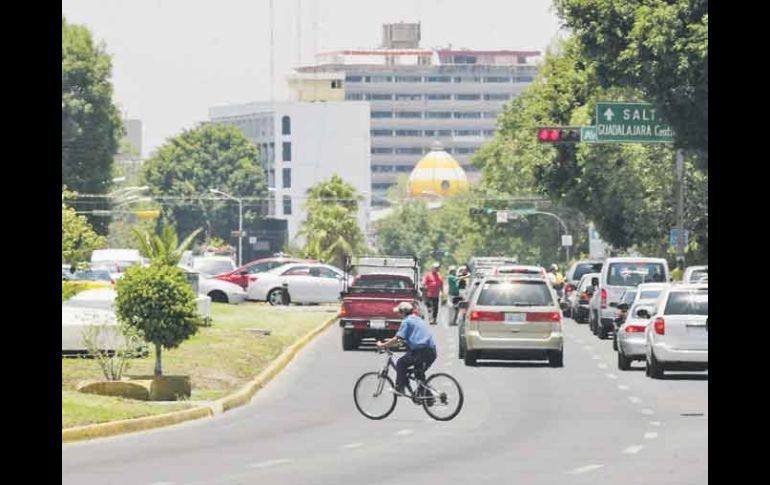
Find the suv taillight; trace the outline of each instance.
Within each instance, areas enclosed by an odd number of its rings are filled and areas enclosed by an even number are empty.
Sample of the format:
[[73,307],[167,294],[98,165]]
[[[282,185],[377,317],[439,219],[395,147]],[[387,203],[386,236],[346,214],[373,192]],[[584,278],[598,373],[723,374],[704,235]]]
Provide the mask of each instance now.
[[470,321],[504,321],[504,313],[500,312],[474,311],[472,311],[470,315]]
[[601,301],[601,308],[606,310],[607,306],[607,293],[606,289],[601,289],[600,297]]
[[661,317],[659,317],[655,319],[654,324],[654,329],[657,334],[661,335],[665,335],[665,320]]
[[639,333],[644,332],[646,328],[645,326],[635,325],[629,325],[627,326],[626,326],[624,331],[627,333]]
[[561,316],[560,312],[530,312],[526,314],[526,321],[531,322],[546,322],[557,321],[561,320]]

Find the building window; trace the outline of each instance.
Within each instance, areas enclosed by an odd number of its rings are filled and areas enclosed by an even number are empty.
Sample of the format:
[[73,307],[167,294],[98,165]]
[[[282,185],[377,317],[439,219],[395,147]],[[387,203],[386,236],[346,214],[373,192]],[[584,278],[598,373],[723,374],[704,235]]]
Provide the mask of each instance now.
[[499,100],[506,101],[510,99],[510,94],[485,94],[484,97],[485,100]]
[[398,154],[415,154],[420,155],[423,151],[422,147],[399,147],[395,148],[395,153]]
[[493,137],[495,134],[495,130],[491,129],[484,129],[483,132],[484,136]]
[[500,77],[493,76],[489,77],[484,77],[484,82],[489,83],[507,83],[511,82],[511,78],[507,77]]
[[442,137],[448,137],[452,136],[452,131],[450,130],[437,130],[437,136]]
[[483,116],[484,118],[495,119],[499,114],[499,112],[496,112],[493,111],[489,112],[483,112]]
[[420,76],[396,76],[395,78],[395,82],[400,83],[421,83],[422,81],[422,77]]
[[373,83],[375,83],[392,82],[393,80],[392,76],[371,76],[370,81]]
[[372,111],[371,114],[371,118],[393,118],[393,112],[389,111]]
[[371,147],[371,153],[374,154],[392,154],[393,152],[393,148],[389,147]]
[[274,165],[275,161],[275,145],[272,141],[268,146],[268,161],[270,165]]
[[418,137],[422,135],[422,134],[421,130],[395,130],[395,136],[411,136]]
[[451,95],[449,94],[426,94],[426,99],[429,100],[449,100],[451,99]]
[[365,98],[364,97],[363,93],[346,93],[346,100],[362,100]]
[[370,130],[371,136],[375,137],[392,136],[393,134],[393,130],[387,129],[372,129]]
[[366,101],[367,100],[391,100],[393,99],[393,95],[389,93],[388,94],[380,93],[370,93],[372,94],[367,93],[365,96]]
[[481,136],[481,130],[454,130],[454,135],[462,137],[463,136]]
[[456,94],[455,97],[456,100],[479,100],[481,99],[481,95],[479,94]]
[[526,62],[526,57],[524,56],[517,56],[517,63],[520,64],[525,64]]
[[291,124],[290,117],[288,116],[283,116],[282,119],[282,134],[285,135],[290,135],[291,133]]
[[347,75],[345,79],[348,82],[362,82],[362,76],[351,75]]
[[283,142],[282,146],[283,156],[282,160],[286,162],[290,162],[291,160],[291,142]]
[[454,118],[457,119],[480,119],[481,117],[481,113],[479,112],[454,112]]
[[[418,101],[422,99],[422,95],[420,94],[396,94],[394,98],[398,101]],[[387,98],[390,99],[392,98]]]
[[291,197],[287,195],[283,195],[283,214],[286,215],[291,215],[292,213],[292,204]]
[[452,118],[452,113],[450,112],[426,112],[425,114],[425,118],[434,118],[447,119]]
[[424,136],[427,137],[432,137],[436,135],[436,130],[424,130]]
[[331,88],[334,89],[341,89],[342,87],[342,80],[332,80],[331,83]]
[[284,168],[282,171],[282,187],[285,188],[291,188],[291,169],[289,168]]
[[418,64],[421,65],[430,65],[431,63],[431,57],[429,56],[419,56],[418,60]]
[[430,76],[426,77],[426,82],[431,83],[447,83],[451,82],[451,77],[449,76]]
[[417,111],[400,111],[396,113],[396,117],[399,118],[412,118],[410,119],[418,118],[422,118],[422,113]]

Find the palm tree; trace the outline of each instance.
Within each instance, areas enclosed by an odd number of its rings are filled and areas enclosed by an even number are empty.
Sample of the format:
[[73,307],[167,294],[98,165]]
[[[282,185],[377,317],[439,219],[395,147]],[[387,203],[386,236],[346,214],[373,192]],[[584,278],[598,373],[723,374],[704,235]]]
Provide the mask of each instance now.
[[184,252],[189,248],[195,238],[202,230],[202,228],[197,229],[192,233],[179,245],[178,238],[175,228],[171,226],[165,226],[160,235],[147,231],[142,231],[135,228],[132,231],[139,245],[139,250],[141,255],[150,259],[152,264],[159,264],[171,266],[176,266],[180,261]]

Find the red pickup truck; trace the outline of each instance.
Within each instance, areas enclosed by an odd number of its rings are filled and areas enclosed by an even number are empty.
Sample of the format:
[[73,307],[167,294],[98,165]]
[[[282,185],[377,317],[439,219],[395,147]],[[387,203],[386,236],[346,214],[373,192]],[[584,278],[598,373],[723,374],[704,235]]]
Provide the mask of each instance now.
[[[419,267],[413,258],[398,258],[401,262],[405,260],[414,266],[393,266],[393,258],[387,258],[384,265],[361,263],[362,257],[358,266],[359,274],[353,279],[349,287],[343,292],[339,323],[342,329],[342,346],[344,351],[357,349],[361,344],[363,339],[371,338],[378,340],[393,337],[397,332],[401,323],[401,316],[392,310],[401,302],[410,302],[417,308],[422,308],[421,297],[415,281],[419,281]],[[366,257],[367,262],[372,263],[371,259],[382,260],[382,257]],[[353,269],[351,265],[347,265],[347,270]],[[394,268],[401,268],[400,272]],[[411,272],[415,274],[404,274]]]

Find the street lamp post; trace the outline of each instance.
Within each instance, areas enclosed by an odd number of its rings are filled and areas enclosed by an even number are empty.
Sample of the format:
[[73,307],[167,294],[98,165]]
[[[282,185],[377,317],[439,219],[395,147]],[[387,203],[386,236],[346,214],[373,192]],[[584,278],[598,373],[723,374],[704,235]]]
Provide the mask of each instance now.
[[238,241],[238,266],[240,267],[242,264],[242,258],[243,224],[243,220],[242,199],[238,198],[226,193],[216,189],[211,188],[209,192],[216,194],[221,195],[229,199],[237,201],[239,206]]
[[[547,215],[556,218],[560,224],[564,232],[564,236],[569,234],[566,225],[560,217],[555,214],[548,212],[538,211],[533,212],[537,214]],[[570,256],[570,246],[564,246],[566,254],[567,263],[569,264]]]

